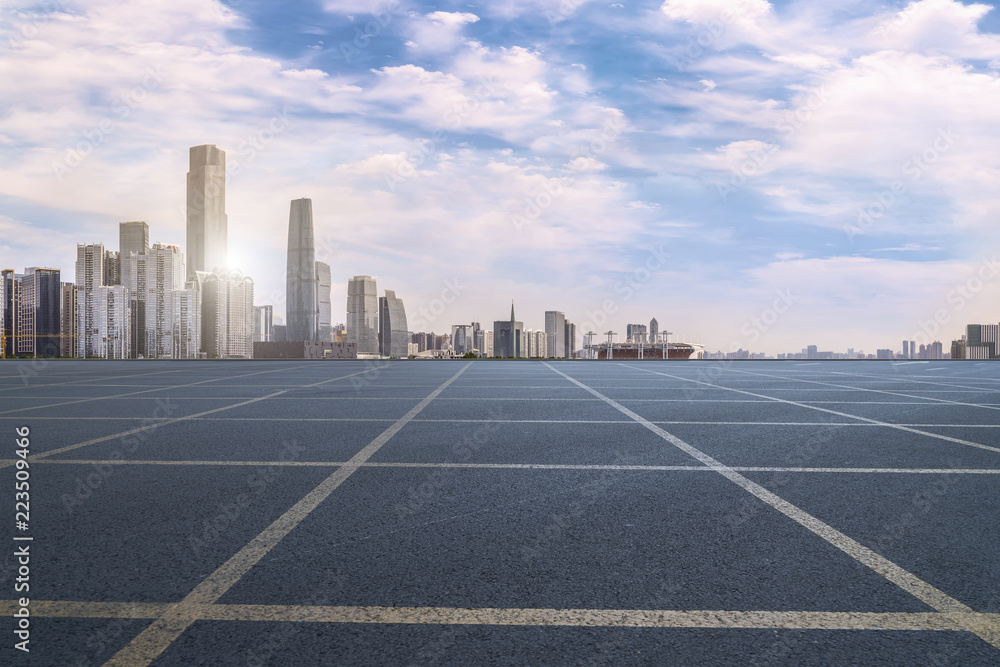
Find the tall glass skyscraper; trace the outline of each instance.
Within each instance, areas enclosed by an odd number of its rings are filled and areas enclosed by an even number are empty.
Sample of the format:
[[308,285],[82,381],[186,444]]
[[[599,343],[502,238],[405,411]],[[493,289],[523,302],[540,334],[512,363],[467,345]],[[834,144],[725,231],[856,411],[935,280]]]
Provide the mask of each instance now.
[[187,229],[186,242],[188,279],[193,279],[197,271],[212,272],[216,268],[228,267],[227,244],[228,219],[225,210],[225,152],[212,145],[203,145],[190,148],[189,169],[187,176]]
[[369,276],[355,276],[348,283],[347,326],[348,343],[354,343],[358,354],[379,354],[378,328],[379,314],[376,281]]
[[408,345],[410,341],[405,312],[402,300],[396,297],[394,291],[386,290],[384,296],[379,298],[379,353],[383,356],[389,356],[399,358],[408,358]]
[[317,341],[318,313],[317,284],[313,220],[311,199],[304,198],[291,201],[288,231],[287,261],[286,272],[286,340],[313,342]]
[[318,332],[317,341],[326,342],[332,341],[332,332],[331,328],[332,322],[331,283],[331,267],[324,262],[316,261],[317,293]]

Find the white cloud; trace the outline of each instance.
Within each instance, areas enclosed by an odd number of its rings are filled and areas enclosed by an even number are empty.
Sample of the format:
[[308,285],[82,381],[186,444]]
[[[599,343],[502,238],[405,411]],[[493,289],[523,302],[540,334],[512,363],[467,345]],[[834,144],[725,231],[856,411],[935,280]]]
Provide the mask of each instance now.
[[470,13],[456,13],[437,11],[423,16],[415,16],[409,23],[412,38],[407,44],[410,48],[424,52],[430,52],[435,53],[452,51],[462,40],[462,30],[465,25],[478,22],[480,17]]

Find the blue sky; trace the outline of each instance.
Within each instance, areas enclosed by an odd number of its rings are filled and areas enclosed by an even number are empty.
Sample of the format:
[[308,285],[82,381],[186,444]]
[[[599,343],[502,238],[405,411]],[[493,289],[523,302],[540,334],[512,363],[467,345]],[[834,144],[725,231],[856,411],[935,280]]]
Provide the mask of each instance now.
[[902,339],[951,341],[967,322],[1000,322],[1000,113],[1000,15],[990,4],[945,1],[828,3],[719,0],[608,3],[595,0],[510,0],[488,3],[204,1],[4,3],[0,35],[0,262],[4,268],[55,265],[72,281],[76,242],[101,242],[117,250],[117,221],[147,220],[153,241],[184,245],[184,194],[188,147],[211,142],[227,151],[230,263],[255,279],[257,301],[284,311],[284,255],[290,199],[313,198],[319,258],[332,266],[335,314],[344,309],[348,278],[367,273],[404,300],[414,330],[449,331],[452,324],[505,318],[511,298],[527,327],[542,328],[544,310],[560,309],[583,330],[625,332],[625,324],[657,318],[663,327],[714,350],[795,351],[811,343],[831,350],[900,348]]

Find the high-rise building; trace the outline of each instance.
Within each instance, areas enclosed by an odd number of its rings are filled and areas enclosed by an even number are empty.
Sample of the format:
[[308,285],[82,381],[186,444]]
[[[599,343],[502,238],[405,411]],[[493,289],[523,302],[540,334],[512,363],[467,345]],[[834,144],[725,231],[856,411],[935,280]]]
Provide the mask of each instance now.
[[201,311],[200,292],[197,281],[189,281],[184,289],[174,290],[171,295],[172,301],[172,331],[171,352],[174,359],[198,359],[201,352]]
[[548,356],[558,357],[565,356],[566,343],[565,338],[565,316],[563,312],[557,311],[545,311],[546,352]]
[[[155,283],[147,281],[146,257],[149,252],[149,228],[147,223],[143,221],[119,222],[119,250],[117,254],[118,279],[113,282],[105,281],[105,285],[123,285],[129,288],[131,318],[130,327],[130,345],[131,357],[145,356],[156,357],[155,351],[147,351],[148,336],[147,327],[146,305],[149,290],[155,289]],[[106,261],[105,273],[108,274]]]
[[410,340],[404,307],[401,299],[396,297],[394,291],[385,290],[385,296],[379,298],[379,323],[378,338],[380,355],[405,359],[408,355],[408,344]]
[[195,276],[201,302],[201,336],[203,349],[209,358],[252,358],[253,348],[253,281],[239,271],[218,268],[211,273],[199,272]]
[[61,286],[59,269],[31,267],[26,269],[24,275],[19,278],[20,288],[15,292],[17,303],[15,307],[16,319],[15,334],[19,342],[17,354],[38,357],[60,357],[60,331],[61,325],[60,314]]
[[272,342],[273,338],[273,305],[254,306],[254,342]]
[[494,321],[493,336],[493,346],[494,356],[504,358],[512,357],[519,358],[523,356],[525,352],[521,345],[522,341],[523,323],[515,320],[514,306],[512,301],[510,320]]
[[303,198],[291,201],[289,217],[286,274],[286,336],[289,341],[315,342],[317,338],[318,324],[318,303],[313,220],[311,199]]
[[212,145],[203,145],[189,148],[189,171],[187,175],[187,227],[186,242],[188,279],[194,279],[196,271],[212,273],[216,268],[228,267],[227,229],[228,225],[225,202],[225,152]]
[[77,353],[77,328],[78,290],[74,283],[61,283],[61,294],[60,315],[61,319],[60,330],[60,357],[75,357]]
[[547,347],[549,334],[546,330],[529,330],[525,332],[526,334],[526,356],[530,358],[543,358],[549,356]]
[[128,288],[121,285],[97,287],[93,297],[94,307],[95,332],[92,337],[95,347],[89,356],[95,356],[107,359],[120,360],[130,358],[130,332],[131,320]]
[[627,324],[627,342],[634,343],[647,343],[647,329],[646,325],[640,324]]
[[905,339],[902,342],[903,346],[902,347],[902,359],[908,359],[912,358],[909,346],[909,341]]
[[969,324],[966,329],[965,359],[987,360],[1000,358],[1000,325],[994,324],[987,325]]
[[347,325],[348,344],[354,344],[357,354],[379,354],[378,327],[379,314],[376,281],[368,275],[354,276],[348,283],[347,318]]
[[117,285],[122,284],[121,261],[121,252],[106,250],[104,254],[103,275],[103,285]]
[[16,281],[14,271],[10,269],[5,269],[0,274],[0,314],[0,357],[14,357],[14,312]]
[[657,319],[655,317],[651,319],[649,326],[649,343],[655,344],[659,342],[659,327]]
[[[105,285],[122,284],[128,286],[128,278],[131,274],[131,264],[133,255],[147,254],[149,250],[149,228],[147,223],[143,221],[119,222],[119,249],[118,258],[120,279],[113,283],[106,280]],[[136,299],[138,295],[132,294],[131,298]]]
[[78,293],[77,322],[77,356],[83,358],[95,356],[106,356],[107,344],[102,345],[98,323],[98,314],[96,301],[98,289],[103,286],[104,268],[104,248],[102,243],[94,244],[78,244],[76,266],[75,270]]
[[570,359],[575,358],[577,339],[576,325],[573,323],[567,320],[565,324],[565,333],[566,349],[564,355],[566,359]]
[[331,269],[329,265],[318,260],[315,264],[317,287],[317,325],[318,331],[317,340],[321,342],[329,342],[333,341],[331,328],[332,318],[331,289]]
[[174,315],[173,310],[174,304],[173,291],[183,289],[185,272],[183,255],[177,246],[158,243],[149,250],[148,254],[136,255],[132,253],[137,262],[137,268],[144,264],[145,274],[145,299],[132,299],[133,309],[141,305],[143,316],[142,332],[145,338],[142,348],[144,356],[151,358],[173,358]]

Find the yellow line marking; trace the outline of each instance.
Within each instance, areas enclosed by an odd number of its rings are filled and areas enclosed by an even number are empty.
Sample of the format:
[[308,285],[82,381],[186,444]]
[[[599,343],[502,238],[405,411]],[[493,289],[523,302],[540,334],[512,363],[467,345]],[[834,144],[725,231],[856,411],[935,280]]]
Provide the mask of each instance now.
[[199,584],[182,600],[166,609],[153,623],[105,663],[106,666],[124,666],[147,665],[159,655],[188,628],[193,621],[190,608],[194,605],[212,605],[234,585],[259,561],[352,474],[471,365],[467,363],[455,374],[427,396],[402,417],[328,477]]
[[[587,390],[669,442],[831,544],[938,611],[949,613],[976,613],[972,609],[894,563],[760,485],[616,402],[545,362],[550,369],[577,385]],[[1000,643],[996,642],[1000,634],[990,631],[977,635],[1000,649]]]
[[[331,623],[536,626],[696,628],[830,630],[947,630],[983,633],[1000,631],[1000,613],[764,611],[505,608],[259,605],[190,603],[173,615],[176,619],[190,623],[199,620],[247,622]],[[78,602],[32,600],[31,615],[38,617],[158,619],[176,605],[167,603]],[[0,613],[10,615],[18,608],[15,600],[1,600]]]
[[[471,463],[447,462],[376,462],[366,461],[358,467],[389,468],[456,468],[489,469],[568,470],[592,470],[713,472],[714,468],[697,465],[641,465],[599,464]],[[196,460],[46,459],[33,462],[41,464],[95,465],[212,466],[273,466],[296,467],[343,467],[347,462],[320,461],[214,460]],[[728,466],[738,472],[840,473],[855,474],[973,474],[1000,474],[1000,469],[962,468],[861,468]],[[0,459],[0,466],[14,464],[17,459]]]

